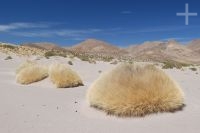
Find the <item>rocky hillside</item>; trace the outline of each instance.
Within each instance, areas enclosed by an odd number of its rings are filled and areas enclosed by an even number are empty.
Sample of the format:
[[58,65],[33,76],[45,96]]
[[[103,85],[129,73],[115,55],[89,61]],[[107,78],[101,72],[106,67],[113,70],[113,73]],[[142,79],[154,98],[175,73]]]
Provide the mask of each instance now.
[[188,48],[199,53],[200,53],[200,39],[196,39],[198,40],[194,40],[189,43],[187,47]]
[[166,60],[172,60],[187,63],[199,63],[200,61],[200,54],[193,50],[188,48],[188,47],[181,44],[177,42],[172,40],[173,41],[161,42],[146,42],[143,44],[135,46],[130,46],[127,50],[129,53],[129,55],[136,59],[141,60],[151,60],[156,61],[163,62]]

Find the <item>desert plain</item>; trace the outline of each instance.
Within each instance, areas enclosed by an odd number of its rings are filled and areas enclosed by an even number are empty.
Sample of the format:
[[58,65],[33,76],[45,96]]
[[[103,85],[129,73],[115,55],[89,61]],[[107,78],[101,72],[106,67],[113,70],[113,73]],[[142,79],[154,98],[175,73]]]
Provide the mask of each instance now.
[[[78,73],[83,80],[84,86],[81,86],[73,88],[57,89],[48,78],[42,81],[26,85],[21,85],[15,82],[15,70],[21,63],[27,60],[37,60],[37,62],[48,65],[56,62],[68,65],[70,58],[58,57],[52,57],[48,59],[44,58],[37,59],[35,56],[23,57],[12,55],[12,59],[5,60],[8,54],[0,53],[0,128],[0,132],[5,133],[53,133],[57,132],[62,133],[70,132],[77,133],[100,133],[113,132],[117,133],[126,132],[126,133],[139,132],[143,133],[148,132],[158,132],[167,133],[172,132],[189,133],[198,133],[200,130],[199,124],[200,120],[200,102],[199,98],[200,92],[200,70],[193,71],[186,67],[184,70],[176,69],[162,69],[170,76],[179,83],[185,94],[185,106],[182,111],[178,111],[174,113],[163,113],[153,114],[143,117],[120,118],[115,116],[110,116],[103,112],[90,107],[86,100],[86,94],[87,90],[94,80],[98,78],[99,74],[111,69],[116,66],[107,62],[97,61],[95,65],[76,58],[72,59],[73,65],[69,66]],[[144,62],[136,62],[140,64]]]

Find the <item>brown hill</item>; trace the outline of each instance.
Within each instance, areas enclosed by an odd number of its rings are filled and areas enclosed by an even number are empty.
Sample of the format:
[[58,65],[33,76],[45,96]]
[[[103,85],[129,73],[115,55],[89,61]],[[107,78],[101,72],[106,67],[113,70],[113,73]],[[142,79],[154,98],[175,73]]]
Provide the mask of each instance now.
[[84,53],[99,54],[113,55],[116,54],[121,55],[126,53],[126,51],[113,45],[107,43],[99,40],[91,39],[87,39],[89,40],[86,40],[70,48],[71,50]]

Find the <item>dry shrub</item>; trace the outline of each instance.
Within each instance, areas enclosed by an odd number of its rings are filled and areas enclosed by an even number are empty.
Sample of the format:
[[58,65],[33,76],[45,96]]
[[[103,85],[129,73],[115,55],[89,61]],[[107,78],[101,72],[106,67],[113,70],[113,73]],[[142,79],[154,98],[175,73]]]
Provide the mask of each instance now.
[[33,61],[27,60],[27,61],[19,65],[19,66],[16,70],[16,74],[18,74],[22,69],[35,65],[37,65],[37,63]]
[[3,60],[9,60],[14,59],[10,56],[8,56]]
[[82,85],[83,85],[82,81],[78,74],[71,69],[67,66],[63,64],[52,64],[49,69],[49,74],[51,81],[58,87],[56,88],[61,88],[76,87]]
[[111,64],[115,65],[119,63],[117,62],[119,61],[115,60],[110,63]]
[[73,65],[73,62],[72,61],[68,61],[69,66],[70,65]]
[[21,68],[17,73],[16,78],[17,82],[21,84],[26,84],[24,85],[28,84],[42,80],[46,78],[47,76],[48,78],[48,68],[44,66],[38,65],[34,65],[36,64],[32,65],[28,64],[28,67],[27,65],[23,65],[26,66],[22,68],[21,66]]
[[184,105],[184,95],[182,91],[178,85],[167,75],[161,70],[155,67],[150,65],[144,66],[139,66],[132,64],[121,64],[112,70],[106,73],[101,74],[99,78],[92,84],[87,93],[87,99],[90,105],[91,106],[99,109],[104,111],[108,114],[120,116],[143,116],[151,113],[164,112],[171,112],[182,109]]

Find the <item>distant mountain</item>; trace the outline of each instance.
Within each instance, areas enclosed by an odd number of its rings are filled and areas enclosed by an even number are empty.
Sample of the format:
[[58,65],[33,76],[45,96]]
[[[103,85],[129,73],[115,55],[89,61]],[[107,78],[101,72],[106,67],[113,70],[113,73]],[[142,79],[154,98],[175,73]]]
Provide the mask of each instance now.
[[173,40],[165,42],[146,42],[143,44],[135,46],[131,46],[126,50],[128,51],[130,56],[134,57],[135,59],[144,60],[150,60],[159,61],[161,62],[167,60],[171,60],[188,63],[193,63],[200,62],[200,54],[197,53],[192,50],[187,48],[186,46],[182,45],[177,42]]
[[[156,61],[163,62],[167,60],[178,61],[178,62],[187,63],[200,63],[200,54],[196,51],[199,47],[198,43],[199,45],[200,40],[194,43],[187,46],[181,44],[174,40],[167,41],[163,42],[162,41],[146,42],[142,44],[136,45],[131,45],[130,47],[123,49],[102,41],[97,40],[93,39],[89,39],[87,40],[82,42],[70,48],[72,50],[81,53],[99,54],[106,55],[110,55],[115,56],[115,55],[134,58],[135,60],[150,61]],[[194,50],[191,48],[195,47]]]
[[[136,60],[143,61],[154,61],[163,62],[167,61],[167,60],[180,62],[185,63],[189,63],[200,64],[200,39],[198,40],[194,40],[190,43],[187,45],[182,45],[176,41],[172,40],[163,42],[161,41],[146,42],[142,44],[136,45],[131,45],[130,47],[126,48],[120,48],[103,41],[93,39],[89,39],[71,47],[63,48],[58,46],[58,45],[51,43],[27,43],[20,45],[30,48],[36,48],[40,49],[41,53],[44,50],[55,50],[72,53],[78,54],[82,54],[97,55],[97,57],[107,56],[118,57],[132,58]],[[19,46],[18,48],[19,48],[23,49],[24,48]]]
[[70,49],[78,52],[87,53],[102,54],[111,54],[109,55],[117,54],[122,55],[120,54],[124,54],[127,52],[123,49],[122,49],[110,44],[103,41],[93,39],[90,39],[86,40],[78,44],[71,47]]
[[196,39],[198,40],[193,40],[193,41],[189,43],[187,47],[192,50],[196,51],[196,52],[200,53],[200,39]]
[[64,48],[60,47],[57,45],[52,43],[42,42],[40,43],[25,43],[20,45],[23,46],[24,46],[36,48],[48,50],[66,50]]
[[154,54],[160,51],[164,45],[162,45],[162,42],[145,42],[145,43],[138,45],[132,45],[126,49],[129,53],[130,55],[135,56],[140,56],[144,54],[152,54],[150,53]]
[[181,44],[174,41],[170,41],[165,44],[167,44],[167,48],[164,52],[164,54],[173,60],[191,63],[195,63],[200,62],[200,54],[199,54],[196,52],[192,50],[187,48],[187,46],[183,45],[181,45]]

